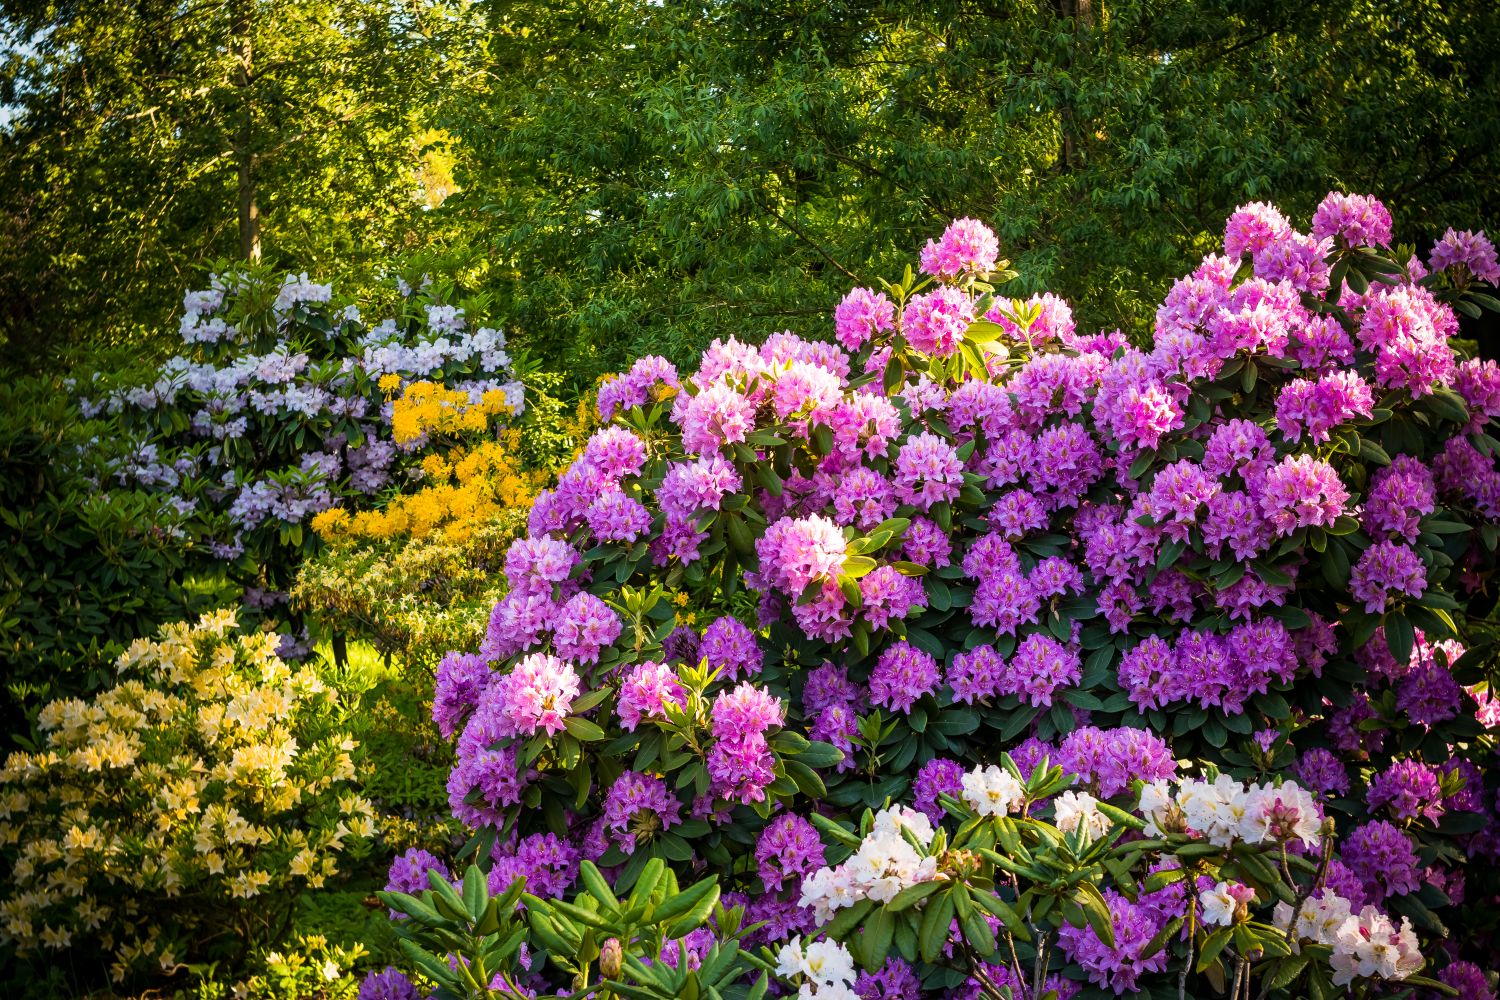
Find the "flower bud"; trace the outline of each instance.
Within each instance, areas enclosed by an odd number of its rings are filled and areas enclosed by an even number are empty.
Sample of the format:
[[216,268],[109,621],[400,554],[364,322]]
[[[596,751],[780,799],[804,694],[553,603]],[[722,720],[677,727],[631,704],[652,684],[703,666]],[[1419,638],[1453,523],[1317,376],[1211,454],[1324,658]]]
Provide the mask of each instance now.
[[601,946],[599,961],[599,969],[602,976],[607,979],[617,979],[621,973],[623,956],[621,944],[619,939],[612,937],[605,940]]

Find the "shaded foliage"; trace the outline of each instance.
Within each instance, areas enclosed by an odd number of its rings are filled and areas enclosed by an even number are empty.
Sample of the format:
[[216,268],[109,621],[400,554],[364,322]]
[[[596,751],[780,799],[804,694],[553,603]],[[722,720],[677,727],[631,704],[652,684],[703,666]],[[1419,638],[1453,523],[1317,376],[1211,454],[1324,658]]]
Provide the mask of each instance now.
[[1486,3],[1360,2],[1330,6],[1254,0],[1175,3],[1130,1],[1094,4],[869,2],[669,5],[495,4],[487,89],[452,101],[446,126],[460,138],[457,174],[464,191],[448,208],[482,218],[511,307],[511,327],[595,372],[653,350],[682,361],[713,337],[783,327],[820,336],[841,287],[891,271],[933,229],[955,216],[974,215],[994,225],[1022,277],[1006,290],[1018,293],[1045,287],[1086,302],[1081,323],[1142,331],[1172,276],[1190,267],[1217,240],[1221,220],[1239,203],[1275,195],[1287,211],[1306,214],[1329,188],[1375,191],[1399,203],[1398,236],[1427,245],[1439,217],[1493,224],[1497,202],[1478,179],[1495,174],[1500,31]]

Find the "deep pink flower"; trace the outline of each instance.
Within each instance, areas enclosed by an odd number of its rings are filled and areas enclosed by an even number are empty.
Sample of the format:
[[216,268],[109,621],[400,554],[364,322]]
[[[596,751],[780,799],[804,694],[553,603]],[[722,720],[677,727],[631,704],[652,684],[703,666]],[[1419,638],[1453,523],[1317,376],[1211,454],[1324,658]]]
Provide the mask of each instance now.
[[1312,221],[1312,234],[1319,239],[1330,239],[1348,247],[1389,247],[1392,236],[1392,220],[1388,209],[1374,197],[1366,195],[1348,195],[1338,192],[1330,192],[1316,209]]
[[1331,465],[1309,455],[1287,456],[1268,471],[1262,484],[1259,501],[1263,513],[1279,535],[1286,535],[1300,527],[1332,525],[1344,512],[1350,495]]
[[943,285],[930,292],[913,296],[904,308],[902,316],[902,332],[913,348],[924,353],[942,357],[952,354],[964,338],[974,319],[974,303],[967,293],[956,287]]
[[891,330],[894,324],[894,303],[885,295],[866,288],[855,288],[846,295],[835,311],[835,327],[838,341],[850,351],[857,351],[877,333]]
[[993,270],[998,259],[999,245],[993,231],[976,219],[964,218],[951,223],[936,243],[930,240],[920,253],[921,271],[935,277],[951,279],[967,274],[983,277]]

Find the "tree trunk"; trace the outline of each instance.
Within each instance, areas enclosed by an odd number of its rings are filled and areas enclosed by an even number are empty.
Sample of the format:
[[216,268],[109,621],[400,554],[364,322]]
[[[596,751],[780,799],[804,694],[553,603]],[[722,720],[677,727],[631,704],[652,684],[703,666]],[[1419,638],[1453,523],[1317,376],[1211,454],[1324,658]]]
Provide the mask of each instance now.
[[232,32],[234,37],[237,63],[236,82],[240,92],[239,131],[236,153],[238,205],[238,227],[241,256],[252,263],[261,261],[260,221],[255,173],[253,114],[253,0],[236,0]]
[[[1070,20],[1075,41],[1074,48],[1082,43],[1083,33],[1092,29],[1094,24],[1094,9],[1093,0],[1054,0],[1054,8],[1059,19]],[[1061,147],[1059,154],[1059,171],[1066,173],[1079,163],[1076,115],[1072,103],[1064,103],[1060,109]],[[1071,52],[1066,61],[1066,68],[1071,72],[1074,60]]]

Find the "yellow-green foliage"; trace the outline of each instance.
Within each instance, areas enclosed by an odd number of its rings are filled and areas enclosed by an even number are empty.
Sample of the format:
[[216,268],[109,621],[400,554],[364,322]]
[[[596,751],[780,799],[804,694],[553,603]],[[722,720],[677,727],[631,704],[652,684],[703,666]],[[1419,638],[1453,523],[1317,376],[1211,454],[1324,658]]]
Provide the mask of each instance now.
[[118,661],[119,682],[90,700],[66,699],[47,704],[38,719],[45,738],[37,752],[12,752],[0,774],[0,840],[11,872],[7,896],[0,903],[0,936],[24,955],[81,947],[99,947],[118,980],[135,970],[173,971],[179,964],[221,954],[238,955],[281,932],[299,893],[339,875],[341,859],[362,856],[374,831],[372,809],[356,782],[353,740],[330,721],[336,696],[310,668],[288,666],[275,655],[275,635],[237,633],[234,613],[223,611],[164,627],[155,640],[137,640]]
[[422,538],[340,540],[331,544],[325,552],[303,564],[291,593],[294,604],[338,632],[369,640],[380,652],[396,654],[411,663],[433,664],[450,649],[467,649],[482,639],[492,607],[504,591],[503,560],[508,544],[524,529],[527,507],[504,508],[483,524],[467,525],[458,537],[443,527]]

